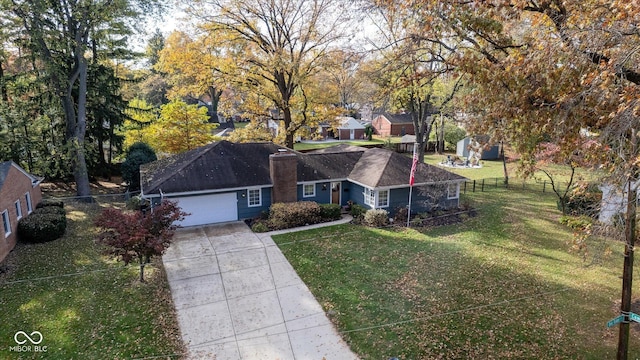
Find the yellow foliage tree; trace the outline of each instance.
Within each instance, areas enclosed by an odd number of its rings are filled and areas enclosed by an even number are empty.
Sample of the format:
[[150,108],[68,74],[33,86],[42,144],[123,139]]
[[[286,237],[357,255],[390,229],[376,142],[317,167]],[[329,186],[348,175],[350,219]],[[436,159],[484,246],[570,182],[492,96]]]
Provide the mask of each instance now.
[[152,143],[151,133],[146,129],[158,118],[157,109],[154,108],[143,99],[135,98],[129,102],[128,107],[125,111],[127,118],[123,124],[121,133],[124,137],[123,148],[128,148],[136,142],[142,142],[148,144]]
[[211,111],[213,119],[217,119],[218,106],[225,90],[229,87],[225,74],[230,72],[234,64],[232,56],[228,56],[231,47],[221,39],[208,36],[193,38],[184,32],[174,31],[168,36],[165,46],[160,52],[159,60],[154,68],[168,75],[168,80],[172,87],[168,94],[168,98],[188,98],[201,100],[205,102],[211,102]]
[[150,145],[159,153],[174,154],[191,150],[214,141],[215,137],[212,132],[218,125],[213,123],[208,122],[209,118],[206,108],[195,105],[189,105],[181,100],[175,100],[162,106],[159,119],[143,131],[150,141]]

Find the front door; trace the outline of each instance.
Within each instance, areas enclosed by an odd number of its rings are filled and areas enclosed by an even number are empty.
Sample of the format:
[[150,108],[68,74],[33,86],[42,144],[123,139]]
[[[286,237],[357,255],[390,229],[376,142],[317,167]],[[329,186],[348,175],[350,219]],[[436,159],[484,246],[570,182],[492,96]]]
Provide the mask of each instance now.
[[339,182],[332,182],[331,185],[331,203],[336,204],[341,204],[341,183]]
[[354,129],[350,129],[350,140],[354,140],[355,138],[355,131]]

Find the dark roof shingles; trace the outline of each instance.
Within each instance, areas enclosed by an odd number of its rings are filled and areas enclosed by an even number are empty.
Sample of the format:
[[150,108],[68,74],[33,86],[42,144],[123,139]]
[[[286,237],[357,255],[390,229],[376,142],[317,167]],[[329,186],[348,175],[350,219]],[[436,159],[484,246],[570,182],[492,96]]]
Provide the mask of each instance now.
[[[168,193],[176,193],[272,185],[269,168],[269,156],[284,148],[272,143],[246,143],[240,144],[222,141],[141,166],[141,178],[144,192],[148,194],[161,192]],[[297,182],[309,182],[348,179],[372,188],[408,185],[412,159],[403,155],[384,149],[375,148],[366,150],[339,152],[313,153],[305,154],[294,152],[298,157],[297,174]],[[463,180],[463,177],[433,166],[422,163],[418,165],[415,177],[415,184]]]
[[256,143],[238,144],[225,141],[221,141],[181,154],[159,160],[141,167],[141,179],[145,193],[155,193],[160,191],[168,193],[198,191],[242,187],[258,186],[271,184],[268,157],[271,153],[277,153],[281,147],[271,143]]
[[378,114],[378,116],[384,116],[390,123],[395,124],[413,124],[413,121],[411,113],[394,114],[384,113],[382,114]]
[[0,164],[0,190],[3,186],[4,182],[6,179],[10,170],[12,162],[10,161],[6,161],[1,163]]
[[[412,159],[408,157],[388,150],[380,149],[369,149],[363,155],[349,176],[349,179],[372,188],[385,187],[390,187],[408,185],[411,171]],[[415,184],[423,184],[452,181],[460,181],[466,179],[461,176],[431,165],[423,163],[418,163],[416,168],[415,179]]]

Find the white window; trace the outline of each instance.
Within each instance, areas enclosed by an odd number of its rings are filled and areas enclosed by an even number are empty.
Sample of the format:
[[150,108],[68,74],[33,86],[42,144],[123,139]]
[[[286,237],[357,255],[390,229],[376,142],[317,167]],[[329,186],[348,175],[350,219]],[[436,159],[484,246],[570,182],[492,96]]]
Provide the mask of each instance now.
[[17,218],[18,220],[22,218],[22,211],[21,207],[20,200],[17,200],[14,204],[15,206]]
[[2,212],[2,218],[5,236],[5,238],[9,236],[11,233],[11,225],[9,219],[9,215],[7,210],[6,210]]
[[316,195],[315,192],[315,184],[303,184],[303,197],[313,197]]
[[459,197],[459,191],[460,187],[459,183],[452,183],[448,184],[448,199],[458,199]]
[[375,192],[372,190],[368,188],[365,188],[364,193],[364,204],[373,207],[375,207]]
[[248,189],[248,206],[251,207],[261,206],[261,189]]
[[381,190],[377,191],[377,207],[379,208],[384,207],[388,207],[389,205],[389,190]]
[[30,193],[26,193],[25,195],[25,199],[27,207],[27,211],[29,215],[32,211],[33,210],[32,205]]
[[364,201],[365,205],[369,205],[373,208],[380,208],[389,206],[389,190],[380,190],[376,191],[366,188],[365,187],[364,196]]

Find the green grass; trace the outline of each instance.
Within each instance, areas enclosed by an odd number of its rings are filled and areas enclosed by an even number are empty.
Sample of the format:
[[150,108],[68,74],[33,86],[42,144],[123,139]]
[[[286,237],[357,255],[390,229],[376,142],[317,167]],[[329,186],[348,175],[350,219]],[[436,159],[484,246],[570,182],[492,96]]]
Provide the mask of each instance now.
[[[607,329],[605,322],[618,315],[622,265],[622,245],[614,242],[592,243],[588,255],[571,252],[572,231],[559,224],[554,196],[518,191],[496,190],[490,192],[472,194],[471,199],[480,214],[461,224],[430,229],[377,229],[347,225],[282,235],[274,237],[285,255],[325,309],[333,314],[332,319],[354,351],[364,359],[384,359],[395,356],[401,359],[554,359],[558,358],[585,359],[615,358],[618,327]],[[634,325],[631,338],[630,358],[640,357],[640,331]]]
[[244,128],[251,123],[247,121],[245,122],[234,122],[234,125],[235,129],[240,129]]
[[[59,359],[126,359],[147,357],[182,353],[183,349],[168,284],[159,258],[145,272],[147,283],[138,283],[138,266],[128,267],[100,255],[94,244],[94,230],[92,220],[100,208],[96,205],[67,205],[68,227],[64,238],[48,243],[31,245],[18,245],[7,260],[9,272],[0,277],[0,325],[0,358],[40,358],[44,354],[46,358]],[[33,352],[13,353],[9,351],[9,346],[15,346],[14,334],[19,331],[30,333],[38,330],[44,338],[39,345],[48,347],[46,354]]]
[[[476,180],[498,178],[504,178],[504,169],[502,160],[481,160],[482,168],[445,168],[447,170],[466,177],[471,180]],[[540,183],[544,181],[549,182],[549,178],[541,171],[536,171],[529,179],[524,179],[518,168],[518,164],[515,160],[507,163],[507,170],[512,184],[522,183],[523,181]],[[570,168],[567,166],[551,164],[547,164],[542,168],[550,173],[556,182],[568,182],[570,178]],[[598,179],[599,173],[590,169],[578,168],[574,177],[574,181],[593,181]],[[425,155],[425,163],[436,165],[446,160],[447,154],[443,155],[430,153]],[[447,153],[454,157],[456,153]]]
[[335,142],[321,142],[321,141],[310,143],[298,143],[294,144],[294,150],[300,151],[309,150],[314,150],[319,149],[326,148],[340,144],[347,144],[356,146],[367,145],[373,145],[377,144],[382,145],[386,142],[383,140],[374,139],[370,141],[366,140],[354,140]]

